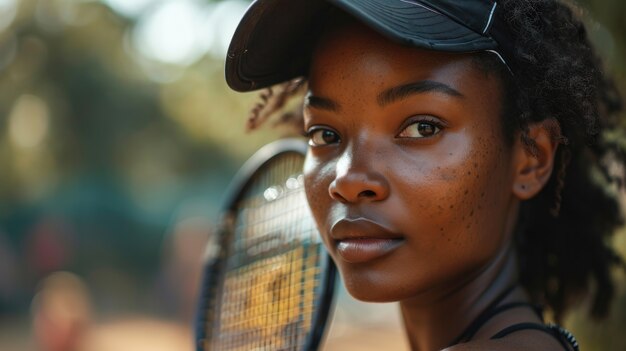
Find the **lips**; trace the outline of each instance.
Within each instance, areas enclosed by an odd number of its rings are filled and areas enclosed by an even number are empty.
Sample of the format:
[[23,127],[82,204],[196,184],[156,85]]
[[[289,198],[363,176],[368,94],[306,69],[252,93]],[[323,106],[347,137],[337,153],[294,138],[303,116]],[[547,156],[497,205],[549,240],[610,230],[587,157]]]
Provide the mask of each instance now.
[[360,217],[355,219],[344,218],[338,221],[331,227],[330,235],[334,242],[336,250],[343,260],[350,263],[362,263],[372,261],[387,255],[402,245],[405,242],[403,236],[372,220]]

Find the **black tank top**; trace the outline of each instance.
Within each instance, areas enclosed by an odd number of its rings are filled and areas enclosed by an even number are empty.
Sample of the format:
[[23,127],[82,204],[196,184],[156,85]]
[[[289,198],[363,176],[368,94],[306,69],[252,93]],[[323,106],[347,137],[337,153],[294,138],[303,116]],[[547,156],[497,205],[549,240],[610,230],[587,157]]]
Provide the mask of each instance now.
[[[510,309],[524,307],[532,309],[543,322],[543,316],[542,309],[538,306],[524,302],[513,302],[500,305],[501,302],[514,290],[516,286],[512,286],[508,288],[495,299],[453,342],[450,346],[470,341],[484,324],[498,314]],[[554,337],[563,347],[567,351],[579,351],[579,346],[573,335],[565,329],[555,324],[549,324],[531,323],[527,322],[512,325],[501,330],[489,339],[499,339],[521,330],[536,330],[544,332]]]

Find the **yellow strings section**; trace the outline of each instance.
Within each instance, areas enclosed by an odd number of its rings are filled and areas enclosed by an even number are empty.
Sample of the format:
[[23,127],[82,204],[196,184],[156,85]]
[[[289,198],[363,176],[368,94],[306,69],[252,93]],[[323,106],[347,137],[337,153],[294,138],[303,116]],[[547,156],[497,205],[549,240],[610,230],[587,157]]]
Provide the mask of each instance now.
[[283,254],[256,261],[248,265],[227,273],[220,307],[221,311],[220,325],[214,330],[211,350],[239,350],[243,351],[258,350],[298,350],[302,348],[306,335],[311,328],[316,290],[319,284],[320,269],[318,265],[321,251],[319,243],[298,247]]

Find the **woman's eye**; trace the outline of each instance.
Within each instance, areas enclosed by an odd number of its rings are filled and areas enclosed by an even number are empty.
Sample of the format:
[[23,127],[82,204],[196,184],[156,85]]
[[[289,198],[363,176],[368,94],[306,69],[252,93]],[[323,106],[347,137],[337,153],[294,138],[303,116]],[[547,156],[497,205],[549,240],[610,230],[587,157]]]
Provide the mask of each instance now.
[[309,146],[320,146],[338,143],[340,140],[339,135],[335,132],[329,129],[320,128],[309,132]]
[[424,138],[431,137],[437,134],[441,131],[441,127],[437,124],[432,122],[426,121],[418,121],[411,124],[404,129],[398,136],[406,138]]

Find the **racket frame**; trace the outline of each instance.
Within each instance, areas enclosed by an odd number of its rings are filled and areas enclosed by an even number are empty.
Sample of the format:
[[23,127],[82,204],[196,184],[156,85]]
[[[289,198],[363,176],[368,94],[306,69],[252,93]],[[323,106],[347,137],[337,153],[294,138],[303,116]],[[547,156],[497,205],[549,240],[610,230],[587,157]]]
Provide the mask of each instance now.
[[[275,141],[262,147],[251,157],[244,164],[236,174],[226,191],[223,212],[217,232],[217,243],[209,242],[205,256],[204,270],[202,279],[195,326],[196,344],[196,351],[207,351],[212,336],[208,332],[210,323],[214,323],[208,317],[207,309],[213,309],[213,314],[219,314],[219,307],[212,303],[221,301],[221,294],[225,278],[223,273],[227,262],[227,255],[230,250],[232,232],[233,214],[236,210],[238,202],[243,194],[248,188],[259,169],[276,158],[287,153],[296,153],[304,156],[307,151],[307,144],[303,140],[290,138]],[[312,315],[311,326],[302,351],[314,351],[318,349],[324,337],[334,306],[335,284],[337,277],[337,270],[334,263],[326,251],[320,258],[320,269],[322,281],[316,288],[317,306]]]

